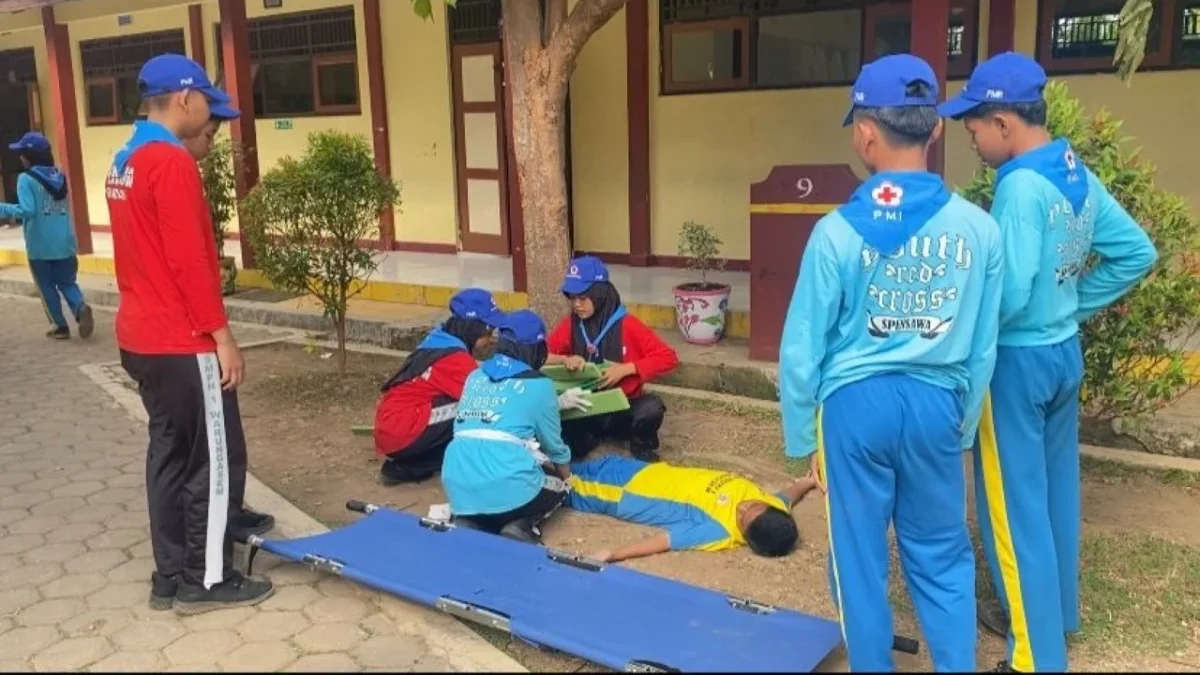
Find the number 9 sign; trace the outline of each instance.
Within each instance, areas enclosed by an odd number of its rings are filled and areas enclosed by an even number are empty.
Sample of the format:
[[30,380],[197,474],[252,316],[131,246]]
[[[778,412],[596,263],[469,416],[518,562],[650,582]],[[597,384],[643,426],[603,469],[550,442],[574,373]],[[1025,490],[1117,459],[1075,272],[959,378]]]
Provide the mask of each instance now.
[[797,198],[802,200],[807,198],[812,194],[814,187],[811,179],[806,177],[798,180],[796,184],[797,192],[798,190]]

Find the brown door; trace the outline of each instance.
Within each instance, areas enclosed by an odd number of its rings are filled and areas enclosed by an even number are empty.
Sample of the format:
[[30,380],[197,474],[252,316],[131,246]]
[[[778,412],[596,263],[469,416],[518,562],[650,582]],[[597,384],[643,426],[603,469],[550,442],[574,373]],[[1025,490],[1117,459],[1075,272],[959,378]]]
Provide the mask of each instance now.
[[507,139],[503,115],[503,80],[501,46],[499,41],[452,46],[452,60],[455,148],[457,175],[457,208],[462,247],[464,251],[502,255],[510,254],[506,175]]

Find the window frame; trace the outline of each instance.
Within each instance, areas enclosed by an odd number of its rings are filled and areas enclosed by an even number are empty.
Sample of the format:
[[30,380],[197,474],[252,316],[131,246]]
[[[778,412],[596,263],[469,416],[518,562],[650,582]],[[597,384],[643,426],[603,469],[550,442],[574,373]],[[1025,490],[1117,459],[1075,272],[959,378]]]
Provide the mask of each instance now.
[[[95,76],[84,79],[84,96],[85,118],[88,126],[99,126],[120,124],[120,106],[118,98],[117,76]],[[112,109],[112,115],[94,115],[91,108],[91,88],[98,86],[107,86],[109,91],[109,98]]]
[[[662,26],[662,46],[660,50],[662,62],[662,76],[660,86],[664,93],[687,93],[744,90],[750,88],[750,70],[751,16],[667,23]],[[712,31],[730,29],[742,32],[740,60],[741,64],[741,73],[739,77],[722,80],[686,82],[677,82],[672,78],[674,61],[672,48],[675,35],[682,33],[691,33]]]
[[[1039,61],[1049,75],[1061,75],[1107,73],[1116,72],[1112,57],[1077,57],[1053,58],[1053,35],[1055,12],[1064,0],[1038,0],[1038,14],[1036,51]],[[1156,53],[1147,52],[1139,70],[1197,69],[1200,65],[1177,63],[1177,45],[1182,41],[1176,30],[1176,23],[1188,3],[1177,0],[1163,0],[1156,4],[1156,9],[1161,12],[1159,40]]]
[[[758,20],[765,17],[798,15],[832,11],[854,10],[860,12],[859,52],[860,64],[867,63],[868,45],[873,43],[875,17],[908,12],[911,18],[915,1],[874,0],[850,6],[811,7],[789,11],[760,11],[750,10],[738,15],[707,19],[668,20],[660,3],[658,18],[659,24],[659,95],[663,96],[740,91],[765,91],[843,87],[851,85],[854,79],[779,85],[755,85],[754,80],[757,67]],[[746,38],[742,43],[743,77],[717,82],[679,83],[671,80],[673,61],[671,38],[678,32],[707,30],[733,25],[744,30]],[[978,61],[981,13],[978,0],[951,0],[951,7],[967,9],[970,17],[964,23],[964,51],[970,55],[967,65],[948,69],[947,80],[965,79]]]
[[[349,52],[336,52],[311,55],[315,114],[327,116],[340,115],[362,115],[362,95],[359,77],[358,54]],[[355,104],[323,104],[321,100],[321,92],[319,71],[322,66],[341,65],[349,63],[354,67]]]

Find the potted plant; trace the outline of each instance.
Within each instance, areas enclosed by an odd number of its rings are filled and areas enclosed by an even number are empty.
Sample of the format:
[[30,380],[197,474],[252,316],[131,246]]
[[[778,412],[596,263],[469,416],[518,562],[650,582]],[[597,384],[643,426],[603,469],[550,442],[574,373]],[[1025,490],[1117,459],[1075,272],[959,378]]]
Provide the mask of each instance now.
[[199,162],[205,192],[209,207],[220,264],[223,295],[230,295],[235,292],[235,285],[237,274],[236,260],[233,256],[224,256],[224,243],[229,223],[233,217],[235,209],[233,153],[233,145],[229,139],[223,139],[215,143],[209,155]]
[[689,343],[703,345],[713,345],[724,336],[727,308],[731,289],[730,285],[707,281],[707,274],[711,271],[724,269],[725,261],[718,257],[723,241],[707,226],[690,221],[684,224],[680,233],[678,251],[680,255],[686,258],[688,269],[699,272],[700,281],[681,284],[674,287],[677,325],[683,338]]

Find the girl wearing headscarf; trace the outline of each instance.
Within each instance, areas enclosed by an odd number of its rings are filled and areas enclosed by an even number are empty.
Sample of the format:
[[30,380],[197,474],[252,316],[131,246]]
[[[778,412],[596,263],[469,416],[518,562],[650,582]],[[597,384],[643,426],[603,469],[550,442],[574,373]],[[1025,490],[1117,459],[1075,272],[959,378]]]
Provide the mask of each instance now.
[[563,435],[572,450],[573,459],[581,459],[597,447],[604,437],[629,441],[632,456],[643,461],[658,462],[659,432],[667,408],[659,396],[644,391],[644,384],[674,371],[679,362],[676,352],[640,320],[627,312],[603,262],[594,257],[584,256],[571,261],[561,288],[571,303],[572,314],[565,317],[548,338],[549,364],[562,364],[572,370],[580,369],[587,363],[612,364],[603,370],[602,388],[619,386],[629,400],[630,408],[624,411],[575,419],[563,423]]
[[531,542],[540,540],[539,525],[566,499],[571,454],[561,435],[560,406],[553,383],[540,372],[548,353],[544,324],[535,313],[523,309],[508,316],[500,329],[496,353],[468,378],[458,408],[453,439],[446,451],[441,478],[455,522],[473,528]]
[[452,437],[454,417],[468,376],[478,367],[472,353],[483,351],[491,344],[494,329],[499,327],[504,317],[491,294],[481,289],[466,289],[455,295],[450,302],[451,317],[428,335],[406,359],[399,370],[382,387],[383,394],[378,402],[374,430],[375,450],[383,460],[379,482],[390,485],[427,480],[440,470],[446,448]]
[[32,276],[41,294],[46,312],[53,325],[46,337],[68,340],[71,332],[61,307],[64,299],[74,316],[81,337],[89,338],[94,330],[93,313],[77,283],[78,266],[76,237],[71,223],[67,199],[68,187],[65,175],[55,165],[50,143],[42,133],[30,131],[8,147],[20,157],[25,170],[17,180],[17,204],[0,203],[0,219],[22,219],[27,256]]

